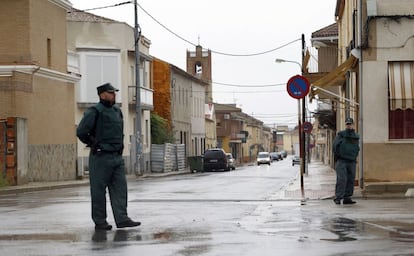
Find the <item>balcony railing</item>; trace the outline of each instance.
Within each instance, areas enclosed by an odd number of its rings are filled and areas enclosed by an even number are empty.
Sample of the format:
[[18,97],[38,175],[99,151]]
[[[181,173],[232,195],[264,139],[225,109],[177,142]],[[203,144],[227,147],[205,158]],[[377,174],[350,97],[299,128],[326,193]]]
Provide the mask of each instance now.
[[[153,110],[153,90],[148,88],[142,87],[140,87],[140,96],[141,108],[145,110]],[[134,86],[128,86],[128,102],[130,107],[134,107],[136,103],[136,87]]]

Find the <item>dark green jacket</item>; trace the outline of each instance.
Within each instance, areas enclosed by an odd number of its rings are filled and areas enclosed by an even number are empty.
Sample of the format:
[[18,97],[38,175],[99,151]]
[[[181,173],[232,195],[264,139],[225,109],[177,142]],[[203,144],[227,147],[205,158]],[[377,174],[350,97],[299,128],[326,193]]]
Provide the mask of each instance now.
[[94,151],[122,152],[123,148],[123,140],[124,136],[123,131],[123,116],[119,107],[115,105],[112,105],[102,100],[101,102],[90,108],[85,111],[84,116],[80,122],[77,129],[77,136],[81,141],[89,146]]
[[333,151],[335,159],[335,160],[340,159],[351,161],[356,161],[360,148],[359,145],[359,134],[355,133],[356,132],[352,129],[345,129],[347,130],[340,131],[337,135],[333,143]]

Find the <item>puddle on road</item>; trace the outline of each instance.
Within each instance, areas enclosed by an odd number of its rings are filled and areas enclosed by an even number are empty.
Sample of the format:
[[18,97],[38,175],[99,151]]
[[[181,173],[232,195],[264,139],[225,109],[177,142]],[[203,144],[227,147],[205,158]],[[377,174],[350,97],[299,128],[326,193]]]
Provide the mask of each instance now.
[[180,236],[170,231],[164,231],[148,234],[144,234],[138,230],[116,230],[115,232],[107,231],[95,231],[92,237],[92,241],[97,242],[104,242],[110,240],[115,242],[136,241],[150,241],[165,242],[173,240],[177,240],[176,236]]
[[336,237],[338,238],[328,239],[321,238],[321,240],[326,241],[341,242],[354,241],[359,239],[363,236],[371,236],[369,235],[384,236],[382,237],[388,236],[392,240],[403,242],[414,242],[414,223],[407,223],[395,221],[357,221],[347,218],[339,217],[330,219],[323,224],[323,229],[331,232],[338,236]]
[[340,217],[336,218],[330,219],[327,223],[326,222],[323,229],[327,230],[339,236],[335,239],[323,239],[323,238],[320,240],[327,241],[343,242],[350,241],[354,241],[358,239],[354,237],[356,233],[360,233],[363,229],[362,223],[359,223],[351,219]]
[[414,223],[404,223],[396,221],[370,221],[365,223],[367,225],[373,226],[373,227],[381,229],[387,232],[391,239],[396,241],[405,242],[414,242]]
[[[57,249],[63,252],[67,251],[69,252],[55,255],[72,255],[70,250],[84,250],[94,252],[102,253],[102,255],[114,255],[112,252],[121,252],[116,255],[136,255],[134,254],[122,254],[130,249],[140,245],[155,246],[165,244],[169,247],[173,245],[177,247],[179,251],[179,255],[192,256],[201,255],[210,251],[212,246],[210,243],[212,239],[210,231],[205,229],[183,229],[163,229],[143,232],[139,229],[124,229],[107,231],[79,230],[74,233],[56,233],[4,234],[0,235],[0,242],[1,252],[3,249],[14,252],[18,248],[22,251],[26,252],[32,250],[38,253],[35,255],[49,255],[44,251]],[[25,253],[20,254],[15,255],[26,255]]]
[[93,231],[89,234],[84,232],[74,233],[41,233],[19,234],[6,234],[0,235],[0,241],[66,241],[75,242],[92,240],[94,242],[103,242],[110,241],[117,242],[138,241],[160,243],[158,242],[181,241],[203,241],[210,240],[211,232],[200,230],[186,230],[174,231],[169,229],[167,230],[150,233],[144,233],[139,229],[120,229],[113,231]]
[[59,241],[69,241],[74,242],[79,240],[78,235],[74,234],[66,234],[51,233],[47,234],[18,234],[4,235],[0,235],[0,241],[9,240],[17,241],[22,240],[22,241],[33,240],[38,240]]

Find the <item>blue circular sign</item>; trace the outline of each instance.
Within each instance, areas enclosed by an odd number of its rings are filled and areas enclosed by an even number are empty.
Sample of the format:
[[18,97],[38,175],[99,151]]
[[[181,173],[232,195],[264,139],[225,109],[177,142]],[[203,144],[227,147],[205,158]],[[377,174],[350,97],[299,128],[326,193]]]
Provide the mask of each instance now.
[[290,78],[287,83],[287,91],[290,96],[296,99],[300,99],[305,97],[309,92],[310,88],[310,85],[308,81],[305,77],[300,75],[297,75]]
[[304,122],[303,125],[303,130],[305,133],[309,133],[311,132],[313,127],[312,123],[308,122]]

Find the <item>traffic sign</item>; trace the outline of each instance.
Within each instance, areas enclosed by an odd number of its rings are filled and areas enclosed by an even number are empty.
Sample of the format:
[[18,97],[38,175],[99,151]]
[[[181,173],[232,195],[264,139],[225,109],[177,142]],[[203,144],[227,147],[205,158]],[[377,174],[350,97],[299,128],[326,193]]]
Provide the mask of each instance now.
[[308,122],[304,122],[303,125],[303,131],[306,133],[311,133],[313,127],[312,123]]
[[303,98],[309,93],[310,87],[309,81],[303,76],[299,75],[295,75],[288,80],[287,85],[287,91],[290,96],[296,99],[300,99]]

